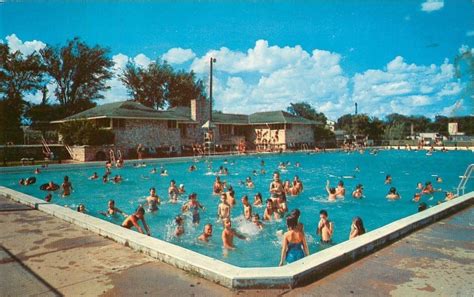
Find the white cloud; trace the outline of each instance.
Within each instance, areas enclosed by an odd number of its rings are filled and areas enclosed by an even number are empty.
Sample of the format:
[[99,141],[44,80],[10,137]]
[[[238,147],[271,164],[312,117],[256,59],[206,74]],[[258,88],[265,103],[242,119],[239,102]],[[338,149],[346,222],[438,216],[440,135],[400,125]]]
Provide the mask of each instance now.
[[164,54],[162,55],[162,59],[165,60],[171,64],[182,64],[191,60],[195,58],[196,54],[190,49],[184,49],[179,47],[177,48],[173,48],[169,50]]
[[[387,113],[396,112],[408,114],[427,114],[426,108],[432,111],[441,108],[439,105],[446,104],[443,100],[452,98],[446,98],[458,95],[461,91],[461,86],[454,76],[454,66],[446,59],[440,66],[432,65],[426,66],[406,63],[402,57],[398,56],[393,60],[388,63],[385,70],[368,70],[363,73],[354,75],[353,80],[353,86],[352,99],[360,104],[360,106],[365,108],[364,111],[372,115],[381,116]],[[386,107],[382,108],[373,105],[383,105]]]
[[137,66],[145,68],[146,67],[153,61],[145,55],[141,53],[142,54],[139,54],[133,58],[133,61]]
[[442,9],[444,6],[444,1],[442,0],[427,0],[421,4],[421,10],[428,13]]
[[5,38],[10,49],[10,52],[14,52],[19,51],[23,54],[25,55],[29,55],[36,51],[38,51],[46,47],[46,44],[40,41],[35,40],[31,41],[28,41],[24,42],[18,38],[15,34],[11,34]]
[[473,30],[466,32],[466,36],[469,37],[474,37],[474,30]]
[[112,56],[112,60],[114,63],[114,68],[116,71],[120,71],[124,69],[125,69],[125,67],[130,60],[131,59],[127,56],[123,54],[119,53],[119,54]]

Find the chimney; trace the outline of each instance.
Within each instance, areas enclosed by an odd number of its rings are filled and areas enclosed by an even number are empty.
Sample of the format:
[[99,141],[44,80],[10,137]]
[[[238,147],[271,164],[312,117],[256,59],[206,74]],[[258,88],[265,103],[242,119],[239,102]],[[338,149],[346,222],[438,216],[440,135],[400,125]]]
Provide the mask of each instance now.
[[190,102],[191,118],[194,121],[198,121],[198,103],[196,99],[192,99]]

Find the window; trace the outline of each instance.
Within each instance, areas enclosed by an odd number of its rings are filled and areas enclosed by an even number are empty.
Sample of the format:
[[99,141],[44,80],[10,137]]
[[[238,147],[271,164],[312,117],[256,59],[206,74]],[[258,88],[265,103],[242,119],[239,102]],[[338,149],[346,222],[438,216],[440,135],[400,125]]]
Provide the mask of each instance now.
[[113,119],[112,122],[114,130],[116,128],[122,129],[120,128],[125,128],[125,119]]
[[284,124],[270,124],[269,127],[270,125],[270,129],[275,130],[285,129],[284,128]]
[[95,125],[99,128],[111,128],[111,119],[107,118],[104,118],[100,119],[96,119],[95,121]]
[[219,131],[221,135],[231,135],[232,131],[232,126],[230,125],[219,125]]
[[178,124],[179,130],[180,128],[180,133],[181,137],[186,137],[187,135],[187,125],[185,124]]
[[167,121],[168,129],[173,129],[177,128],[177,121],[173,120],[169,120]]

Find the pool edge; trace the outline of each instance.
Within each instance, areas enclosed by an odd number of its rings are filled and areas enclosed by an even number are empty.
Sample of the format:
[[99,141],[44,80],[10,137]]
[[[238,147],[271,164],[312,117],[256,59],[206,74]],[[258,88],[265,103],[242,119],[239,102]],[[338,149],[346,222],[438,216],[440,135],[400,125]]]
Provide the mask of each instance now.
[[301,260],[282,267],[241,268],[155,238],[151,238],[136,232],[97,218],[79,213],[59,205],[48,203],[42,200],[0,185],[0,195],[29,206],[74,224],[148,255],[163,262],[200,276],[229,288],[238,289],[289,288],[315,281],[396,241],[419,229],[435,222],[473,204],[474,200],[474,191],[452,200],[430,208],[422,212],[411,215],[374,230],[352,240],[343,242],[337,245],[314,254]]

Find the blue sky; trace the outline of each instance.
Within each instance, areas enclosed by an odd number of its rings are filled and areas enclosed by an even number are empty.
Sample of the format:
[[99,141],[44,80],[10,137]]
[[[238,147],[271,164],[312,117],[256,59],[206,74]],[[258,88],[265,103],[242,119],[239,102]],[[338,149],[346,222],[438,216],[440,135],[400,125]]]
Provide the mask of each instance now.
[[[461,51],[471,50],[474,42],[474,4],[471,0],[385,1],[242,1],[181,1],[177,3],[169,1],[151,1],[113,3],[108,1],[46,1],[17,3],[7,1],[0,5],[0,38],[16,49],[24,50],[41,48],[44,44],[62,45],[68,39],[78,36],[91,45],[99,44],[110,48],[118,74],[126,61],[134,61],[142,66],[157,58],[167,58],[176,68],[193,69],[203,80],[208,78],[206,59],[212,55],[217,57],[214,92],[217,108],[229,112],[250,112],[260,110],[285,109],[290,103],[303,100],[309,102],[334,119],[343,114],[352,111],[354,102],[358,102],[361,112],[381,117],[392,112],[432,116],[436,114],[473,114],[473,99],[462,92],[464,82],[455,78],[452,64],[455,56]],[[108,102],[126,99],[127,93],[116,79],[110,82],[113,89],[106,94]],[[32,102],[38,99],[31,96]]]

